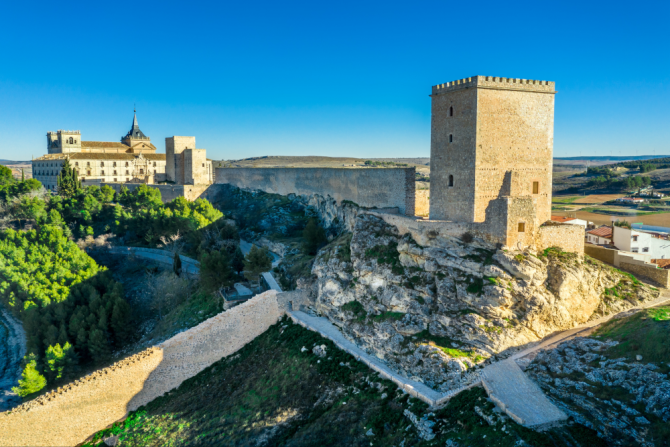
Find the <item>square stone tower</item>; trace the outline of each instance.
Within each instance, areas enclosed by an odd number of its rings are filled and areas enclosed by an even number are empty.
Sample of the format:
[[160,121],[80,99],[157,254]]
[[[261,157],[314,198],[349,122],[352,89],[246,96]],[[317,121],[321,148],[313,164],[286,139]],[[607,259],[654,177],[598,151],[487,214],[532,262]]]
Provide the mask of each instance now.
[[183,160],[183,152],[187,149],[196,149],[196,144],[195,137],[187,136],[175,136],[166,138],[166,172],[167,180],[179,184],[184,184],[184,178],[185,176]]
[[[537,220],[539,224],[551,219],[551,207],[554,105],[555,82],[483,76],[476,76],[432,87],[432,95],[430,197],[430,219],[469,222],[484,222],[491,201],[503,196],[530,197],[536,204]],[[510,187],[509,172],[515,172],[515,188]]]

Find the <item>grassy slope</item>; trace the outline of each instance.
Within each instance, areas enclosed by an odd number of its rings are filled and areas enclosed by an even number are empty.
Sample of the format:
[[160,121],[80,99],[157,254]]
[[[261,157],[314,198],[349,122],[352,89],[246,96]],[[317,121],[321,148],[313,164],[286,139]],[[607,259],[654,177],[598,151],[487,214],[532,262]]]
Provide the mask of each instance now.
[[[418,438],[416,429],[402,413],[406,408],[420,416],[426,415],[426,405],[402,393],[391,382],[382,380],[366,367],[322,337],[284,319],[243,348],[235,355],[217,362],[176,389],[135,412],[124,422],[97,434],[89,445],[100,445],[104,436],[119,434],[124,446],[236,445],[258,445],[259,439],[265,439],[265,445],[310,446],[338,446],[399,445],[405,440],[404,446],[444,446],[447,439],[456,439],[461,445],[482,446],[515,446],[521,439],[535,446],[582,446],[597,447],[604,444],[589,430],[577,424],[543,433],[538,433],[519,426],[508,420],[489,425],[475,410],[476,405],[484,415],[494,415],[493,407],[481,388],[474,388],[453,398],[447,407],[431,415],[438,436],[430,442]],[[313,345],[327,345],[327,358],[321,359],[311,352]],[[369,385],[366,378],[381,384],[382,389]],[[365,435],[371,428],[374,436]]]

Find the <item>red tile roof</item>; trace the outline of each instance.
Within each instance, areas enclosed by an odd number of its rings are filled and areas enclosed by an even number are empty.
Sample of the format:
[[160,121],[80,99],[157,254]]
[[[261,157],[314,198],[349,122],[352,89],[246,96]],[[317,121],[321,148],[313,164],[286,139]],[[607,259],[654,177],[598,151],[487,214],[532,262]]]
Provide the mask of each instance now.
[[612,227],[610,226],[602,226],[600,227],[586,232],[589,234],[605,238],[612,239]]
[[574,218],[559,216],[553,216],[552,214],[551,219],[551,221],[558,222],[566,222],[571,221],[576,219]]

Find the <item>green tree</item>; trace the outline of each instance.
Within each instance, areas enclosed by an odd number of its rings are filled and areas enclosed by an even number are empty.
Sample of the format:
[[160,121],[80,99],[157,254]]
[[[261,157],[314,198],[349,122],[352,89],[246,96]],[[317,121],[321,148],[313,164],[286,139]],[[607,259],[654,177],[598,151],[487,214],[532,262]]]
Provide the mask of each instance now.
[[37,369],[37,365],[35,360],[31,360],[26,365],[22,373],[22,377],[19,381],[19,387],[12,387],[12,391],[21,397],[25,397],[39,391],[46,386],[47,381],[45,377],[41,375]]
[[106,335],[101,329],[97,328],[90,331],[90,337],[88,343],[88,350],[90,351],[91,355],[95,361],[101,361],[108,357],[110,353],[109,343]]
[[63,197],[69,198],[74,196],[81,191],[81,187],[76,170],[70,166],[68,158],[66,158],[64,162],[60,173],[57,178],[57,182],[58,194]]
[[75,352],[73,347],[69,342],[65,342],[62,348],[58,343],[54,346],[49,346],[46,351],[45,360],[45,373],[49,382],[60,379],[63,375],[65,371],[70,370],[77,362]]
[[180,276],[182,271],[182,264],[181,259],[179,253],[175,251],[173,259],[173,271],[176,276]]
[[244,259],[244,276],[249,280],[254,280],[259,281],[259,277],[261,273],[269,271],[272,265],[272,258],[267,248],[259,248],[254,245],[252,245],[251,249]]
[[11,183],[14,181],[13,174],[11,169],[3,165],[0,165],[0,184],[4,184]]
[[327,240],[325,231],[319,224],[317,218],[311,218],[308,222],[303,232],[303,236],[304,240],[303,245],[305,251],[311,255],[315,255],[320,247],[324,245]]
[[203,288],[209,292],[214,292],[222,287],[228,287],[234,284],[235,276],[231,267],[229,257],[224,251],[212,251],[201,256],[200,265],[200,282]]
[[130,306],[120,295],[115,299],[111,317],[110,324],[117,346],[121,346],[130,341],[131,341],[134,330],[132,323],[132,314]]

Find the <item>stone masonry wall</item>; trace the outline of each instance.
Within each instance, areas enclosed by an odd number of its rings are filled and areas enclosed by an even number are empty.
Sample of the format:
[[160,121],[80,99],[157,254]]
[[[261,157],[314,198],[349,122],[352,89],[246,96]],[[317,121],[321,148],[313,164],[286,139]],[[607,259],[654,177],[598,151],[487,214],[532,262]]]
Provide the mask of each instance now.
[[641,276],[650,279],[662,287],[666,288],[670,288],[670,270],[658,268],[655,264],[649,265],[642,265],[625,262],[620,262],[620,268],[637,276]]
[[564,251],[584,254],[585,250],[585,236],[583,227],[578,225],[563,224],[557,225],[548,225],[540,227],[538,233],[537,250],[539,251],[549,247],[558,246]]
[[415,168],[352,169],[324,168],[216,168],[215,173],[215,183],[226,183],[244,189],[257,190],[284,195],[294,194],[308,196],[313,195],[330,196],[340,203],[346,199],[363,207],[389,208],[398,207],[400,214],[415,215]]
[[10,412],[0,413],[0,446],[57,446],[76,445],[97,431],[124,417],[129,411],[133,411],[174,388],[221,358],[232,354],[266,330],[280,318],[283,312],[279,307],[275,291],[268,291],[240,305],[207,320],[197,326],[179,334],[157,346],[153,347],[15,408]]

